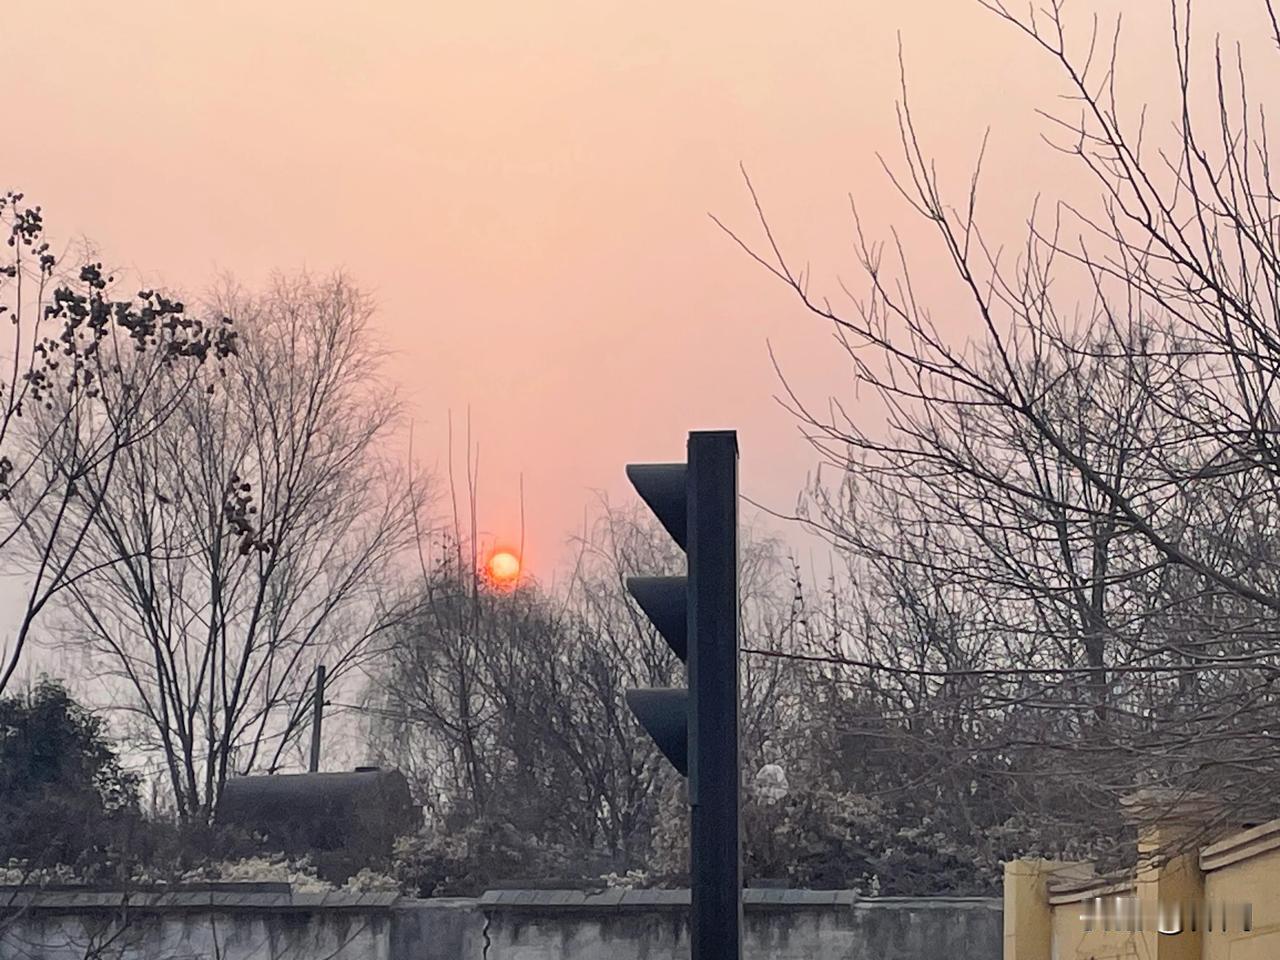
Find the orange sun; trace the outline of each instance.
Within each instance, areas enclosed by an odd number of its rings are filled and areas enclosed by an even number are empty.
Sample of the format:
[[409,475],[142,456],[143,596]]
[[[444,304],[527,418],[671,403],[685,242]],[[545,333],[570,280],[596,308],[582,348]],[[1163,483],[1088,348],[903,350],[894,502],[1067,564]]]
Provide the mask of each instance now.
[[521,559],[511,550],[497,550],[490,557],[487,564],[487,570],[490,577],[496,584],[505,585],[511,585],[515,583],[521,572]]

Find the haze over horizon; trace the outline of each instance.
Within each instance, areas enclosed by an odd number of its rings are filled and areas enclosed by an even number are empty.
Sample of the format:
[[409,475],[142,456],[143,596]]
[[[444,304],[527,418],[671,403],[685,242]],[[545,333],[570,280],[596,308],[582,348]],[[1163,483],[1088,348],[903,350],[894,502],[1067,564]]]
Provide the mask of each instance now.
[[[821,404],[832,392],[857,405],[847,363],[824,327],[712,224],[707,212],[758,239],[739,164],[748,170],[788,251],[822,279],[859,277],[851,246],[850,192],[873,237],[901,225],[909,242],[925,237],[879,165],[897,161],[898,45],[904,48],[914,110],[945,181],[963,190],[988,127],[984,206],[992,223],[1018,227],[1043,183],[1026,166],[1055,163],[1035,110],[1062,90],[1050,62],[976,3],[910,0],[889,5],[815,1],[783,11],[765,2],[634,5],[579,2],[453,5],[229,2],[202,9],[150,0],[130,0],[107,7],[17,4],[1,26],[13,79],[6,105],[12,135],[4,182],[41,204],[55,239],[89,236],[108,260],[178,289],[198,292],[224,270],[253,285],[274,270],[343,268],[378,300],[380,331],[414,417],[417,458],[444,473],[447,413],[452,410],[458,463],[468,408],[480,450],[480,526],[492,539],[517,540],[523,474],[526,564],[539,577],[555,571],[596,490],[623,502],[627,461],[678,459],[690,428],[738,428],[743,494],[775,510],[788,511],[817,458],[780,405],[768,346],[805,400]],[[1129,24],[1131,78],[1155,68],[1137,17]],[[946,294],[948,278],[921,276],[925,295]],[[1111,14],[1127,6],[1115,0],[1096,5]],[[959,332],[970,321],[939,317]]]

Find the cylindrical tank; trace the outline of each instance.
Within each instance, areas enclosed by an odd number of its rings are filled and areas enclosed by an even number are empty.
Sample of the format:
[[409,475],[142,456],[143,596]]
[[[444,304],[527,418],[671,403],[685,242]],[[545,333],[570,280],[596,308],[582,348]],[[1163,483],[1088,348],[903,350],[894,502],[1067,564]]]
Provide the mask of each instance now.
[[415,830],[421,824],[421,810],[413,804],[407,781],[399,771],[362,767],[354,771],[250,776],[227,780],[214,816],[217,823],[264,836],[269,847],[293,854],[321,851],[345,851],[362,860],[388,856],[396,836]]

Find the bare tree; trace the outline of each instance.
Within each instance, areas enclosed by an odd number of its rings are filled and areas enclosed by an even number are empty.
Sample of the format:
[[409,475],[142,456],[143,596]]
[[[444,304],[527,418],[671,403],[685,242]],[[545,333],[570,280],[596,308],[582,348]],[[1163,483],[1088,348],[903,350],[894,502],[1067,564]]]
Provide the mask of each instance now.
[[387,447],[400,415],[398,402],[382,381],[369,327],[372,304],[342,276],[319,278],[277,278],[261,297],[227,289],[218,302],[239,318],[240,354],[217,391],[189,393],[162,427],[120,455],[111,484],[102,472],[91,472],[83,483],[104,506],[84,519],[83,551],[94,567],[69,586],[71,622],[64,638],[90,649],[140,744],[157,755],[181,817],[208,818],[229,775],[280,767],[309,715],[312,670],[323,662],[335,686],[368,655],[401,613],[393,563],[411,542],[416,487],[394,466]]
[[86,256],[70,274],[61,267],[46,238],[40,207],[27,205],[22,194],[11,191],[0,197],[0,228],[9,249],[8,261],[0,266],[0,314],[10,327],[0,384],[0,550],[5,574],[20,579],[23,597],[14,634],[0,655],[0,693],[13,677],[38,616],[52,599],[81,575],[79,549],[123,453],[161,427],[194,386],[206,358],[221,364],[235,350],[235,334],[222,319],[209,324],[190,315],[182,303],[154,290],[141,290],[136,297],[116,298],[114,278]]
[[[1120,33],[1095,29],[1080,50],[1069,49],[1060,1],[1018,15],[997,0],[981,3],[1058,65],[1078,115],[1052,118],[1051,143],[1079,163],[1098,190],[1092,203],[1063,200],[1034,214],[1018,257],[1010,258],[977,225],[978,174],[959,208],[947,203],[904,96],[899,110],[905,164],[892,181],[938,239],[942,255],[960,281],[978,336],[968,342],[945,332],[918,296],[905,248],[857,238],[866,287],[841,308],[816,293],[777,247],[762,216],[766,254],[752,254],[833,329],[886,413],[880,424],[837,405],[818,415],[793,391],[792,405],[838,480],[815,491],[807,518],[850,552],[867,595],[886,599],[831,658],[912,713],[925,701],[975,727],[968,745],[1004,767],[1007,782],[1053,774],[1063,786],[1054,811],[1069,832],[1096,828],[1101,813],[1114,822],[1120,797],[1140,787],[1161,787],[1171,799],[1206,790],[1220,801],[1222,821],[1272,816],[1280,761],[1274,730],[1280,600],[1276,383],[1280,368],[1277,192],[1269,157],[1269,118],[1250,92],[1241,46],[1196,42],[1191,2],[1171,5],[1175,72],[1166,104],[1174,139],[1153,147],[1144,111],[1132,126],[1123,122],[1115,91]],[[1259,24],[1275,33],[1276,11],[1266,0],[1258,5]]]
[[[643,869],[648,866],[660,793],[677,779],[631,714],[624,697],[626,688],[681,685],[681,664],[625,589],[628,575],[679,572],[684,562],[679,550],[647,514],[604,504],[581,540],[574,574],[560,591],[545,591],[530,580],[512,590],[489,588],[474,578],[452,539],[436,543],[415,616],[405,626],[376,676],[374,736],[386,758],[412,773],[440,831],[461,834],[481,823],[511,824],[532,842],[560,852],[562,870]],[[792,649],[799,631],[789,567],[778,542],[748,534],[743,543],[742,615],[745,633],[772,649]],[[791,727],[801,698],[794,671],[775,659],[744,666],[744,732],[749,762],[758,766],[766,744],[794,750],[799,739]],[[521,866],[527,873],[556,869],[529,856]]]

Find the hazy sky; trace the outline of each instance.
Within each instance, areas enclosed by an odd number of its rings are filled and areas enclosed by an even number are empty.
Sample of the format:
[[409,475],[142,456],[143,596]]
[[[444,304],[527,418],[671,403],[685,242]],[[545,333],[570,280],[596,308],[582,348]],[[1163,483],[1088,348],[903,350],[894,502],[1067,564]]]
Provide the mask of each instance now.
[[[272,269],[344,267],[376,296],[392,370],[415,411],[420,459],[444,466],[446,411],[460,424],[469,405],[481,452],[481,521],[494,537],[518,539],[518,478],[524,472],[528,555],[536,574],[550,571],[596,490],[627,496],[622,467],[629,460],[680,458],[689,428],[738,428],[745,493],[778,508],[789,508],[815,457],[776,403],[769,340],[793,383],[814,402],[835,391],[852,401],[844,364],[827,333],[713,227],[707,211],[749,231],[753,215],[737,167],[746,164],[795,259],[855,279],[847,195],[853,193],[873,232],[911,219],[878,166],[877,150],[896,163],[897,36],[901,33],[921,128],[949,183],[962,187],[986,126],[992,131],[986,196],[993,220],[1014,225],[1053,169],[1034,110],[1061,88],[1044,58],[971,0],[629,2],[569,0],[482,2],[240,0],[231,2],[8,0],[0,24],[5,66],[3,182],[43,205],[53,235],[92,237],[108,260],[180,288],[198,289],[220,270],[255,282]],[[1130,72],[1141,75],[1155,46],[1138,21]],[[1108,10],[1164,7],[1112,0]]]

